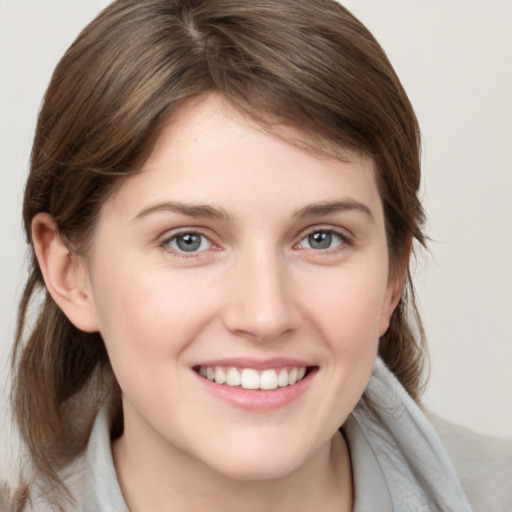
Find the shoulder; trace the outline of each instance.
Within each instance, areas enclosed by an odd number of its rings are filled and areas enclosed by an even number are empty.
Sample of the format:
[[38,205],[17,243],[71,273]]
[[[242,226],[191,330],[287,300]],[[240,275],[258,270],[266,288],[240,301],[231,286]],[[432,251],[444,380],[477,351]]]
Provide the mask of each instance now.
[[456,470],[465,492],[475,512],[510,512],[512,508],[512,442],[504,439],[496,438],[479,434],[469,429],[450,422],[431,412],[426,411],[427,416],[437,431]]

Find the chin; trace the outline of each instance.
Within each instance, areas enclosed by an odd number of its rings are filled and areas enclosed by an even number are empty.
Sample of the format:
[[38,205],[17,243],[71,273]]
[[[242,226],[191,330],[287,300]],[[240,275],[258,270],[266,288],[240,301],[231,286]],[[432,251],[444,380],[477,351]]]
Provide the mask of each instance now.
[[253,481],[262,480],[281,479],[293,473],[306,463],[310,455],[304,450],[304,446],[296,447],[289,445],[283,451],[283,442],[278,445],[268,444],[263,446],[259,443],[252,443],[248,439],[245,444],[236,450],[226,448],[221,455],[208,453],[208,461],[203,459],[206,464],[217,473],[234,480]]
[[235,461],[212,468],[218,473],[232,480],[245,481],[253,481],[276,480],[283,478],[291,474],[298,469],[299,463],[295,464],[285,464],[281,461],[272,460],[258,461],[246,460]]

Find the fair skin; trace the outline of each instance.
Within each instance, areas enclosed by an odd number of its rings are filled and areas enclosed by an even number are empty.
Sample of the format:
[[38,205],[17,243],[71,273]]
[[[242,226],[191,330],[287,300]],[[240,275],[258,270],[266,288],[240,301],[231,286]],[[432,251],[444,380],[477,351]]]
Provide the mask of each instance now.
[[187,104],[163,131],[142,172],[128,178],[102,207],[91,250],[85,260],[71,255],[58,236],[51,218],[42,213],[33,220],[34,243],[47,285],[60,307],[79,329],[101,332],[123,394],[124,434],[113,445],[116,472],[130,511],[292,511],[350,511],[353,504],[349,451],[338,430],[359,400],[371,373],[380,337],[386,330],[401,293],[402,278],[390,276],[383,212],[371,160],[355,154],[345,161],[314,155],[268,134],[240,116],[220,98],[213,95]]

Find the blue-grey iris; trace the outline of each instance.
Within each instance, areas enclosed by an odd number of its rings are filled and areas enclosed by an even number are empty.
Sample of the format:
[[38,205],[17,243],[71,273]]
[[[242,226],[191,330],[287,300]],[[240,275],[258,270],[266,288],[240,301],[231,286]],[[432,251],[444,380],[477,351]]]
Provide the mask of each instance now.
[[176,238],[176,244],[179,249],[185,252],[192,252],[197,250],[201,245],[202,239],[202,235],[190,233],[188,234],[181,235]]
[[332,233],[323,231],[313,233],[308,236],[308,242],[311,248],[316,249],[326,249],[330,247],[332,242]]

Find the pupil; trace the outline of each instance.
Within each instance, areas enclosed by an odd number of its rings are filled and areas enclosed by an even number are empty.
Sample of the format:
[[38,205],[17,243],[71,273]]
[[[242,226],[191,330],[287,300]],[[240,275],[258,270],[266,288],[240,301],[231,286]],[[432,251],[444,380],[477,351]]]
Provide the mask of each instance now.
[[331,244],[332,238],[332,234],[325,232],[318,232],[312,234],[308,236],[308,240],[312,248],[317,249],[324,249],[328,248]]
[[176,242],[181,251],[190,252],[197,250],[201,244],[201,236],[194,234],[186,234],[178,237]]

